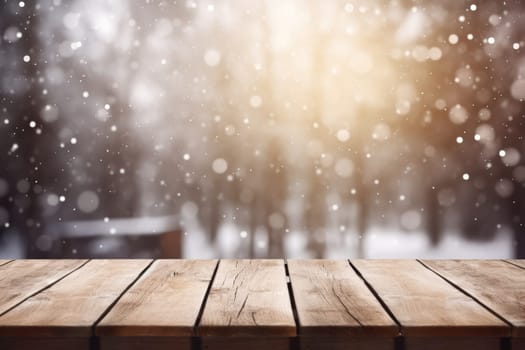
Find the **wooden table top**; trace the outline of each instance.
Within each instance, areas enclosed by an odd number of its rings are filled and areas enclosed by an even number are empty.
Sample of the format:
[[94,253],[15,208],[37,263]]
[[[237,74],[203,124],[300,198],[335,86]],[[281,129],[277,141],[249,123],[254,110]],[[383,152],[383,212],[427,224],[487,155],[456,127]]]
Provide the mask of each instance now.
[[525,349],[525,260],[209,260],[0,260],[0,349],[33,348],[38,340],[38,348],[47,348],[122,349],[214,349],[258,348],[285,349],[346,348],[349,343],[360,349],[433,349],[428,344],[440,339],[456,339],[459,348],[465,347],[473,340],[483,340],[483,349]]

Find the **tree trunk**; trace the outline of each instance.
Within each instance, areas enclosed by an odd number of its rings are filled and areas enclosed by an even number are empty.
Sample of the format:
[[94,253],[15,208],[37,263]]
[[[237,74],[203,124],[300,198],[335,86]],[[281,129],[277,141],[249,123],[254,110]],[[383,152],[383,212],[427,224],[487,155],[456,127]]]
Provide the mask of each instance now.
[[356,227],[358,236],[357,255],[358,258],[365,258],[364,245],[364,238],[368,228],[370,211],[370,193],[368,184],[366,182],[364,171],[365,162],[363,151],[356,158],[356,180],[357,188],[356,197],[358,208],[356,220]]
[[427,222],[427,232],[429,236],[430,242],[432,246],[436,246],[440,241],[442,237],[442,220],[441,209],[437,197],[437,189],[428,186],[426,193],[426,209],[425,207]]
[[525,199],[525,190],[521,186],[517,185],[513,195],[511,199],[511,222],[514,235],[514,258],[525,259],[525,206],[523,202]]
[[250,204],[249,221],[249,257],[253,259],[255,256],[255,251],[256,245],[255,236],[258,224],[258,205],[257,196],[254,196]]

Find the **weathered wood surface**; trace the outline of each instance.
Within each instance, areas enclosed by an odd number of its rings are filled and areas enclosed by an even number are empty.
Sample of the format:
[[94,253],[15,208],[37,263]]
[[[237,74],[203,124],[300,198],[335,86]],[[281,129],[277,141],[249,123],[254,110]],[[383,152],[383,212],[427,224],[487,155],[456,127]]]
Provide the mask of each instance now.
[[192,336],[198,315],[214,271],[217,264],[217,260],[157,260],[127,292],[97,326],[96,334],[102,336],[158,336],[162,337],[171,336]]
[[354,271],[347,260],[288,260],[288,268],[294,300],[298,318],[299,349],[324,349],[329,348],[333,350],[359,349],[392,350],[394,346],[394,338],[399,334],[399,328],[384,309],[365,283]]
[[415,337],[435,337],[488,336],[497,337],[509,335],[510,331],[509,326],[473,300],[416,261],[412,260],[356,260],[351,262],[369,283],[400,323],[403,335]]
[[149,264],[149,260],[92,260],[49,288],[28,299],[12,310],[0,317],[0,335],[8,336],[67,337],[83,336],[87,337],[91,335],[91,328],[99,318],[137,277],[144,268]]
[[512,335],[518,337],[525,337],[525,270],[520,267],[498,260],[436,260],[432,261],[426,260],[423,263],[442,276],[459,287],[512,325]]
[[398,327],[358,275],[354,271],[346,260],[288,260],[288,268],[294,297],[297,310],[299,325],[301,335],[366,336],[378,336],[395,337],[398,333]]
[[256,349],[287,350],[295,349],[428,350],[438,349],[525,350],[524,324],[525,310],[525,269],[521,260],[489,261],[343,260],[289,260],[286,265],[284,260],[211,260],[201,261],[179,260],[57,260],[15,260],[0,262],[0,319],[0,350],[41,348],[87,350],[153,349],[206,350],[221,349]]
[[284,337],[295,336],[296,330],[291,303],[286,282],[284,261],[280,260],[221,260],[215,278],[211,287],[198,330],[199,335],[208,336],[279,336]]
[[79,267],[87,261],[85,260],[17,260],[0,266],[0,315],[4,314],[8,310],[32,295],[40,291]]
[[202,349],[210,350],[221,349],[239,350],[244,349],[256,350],[260,349],[287,350],[291,348],[291,337],[296,336],[296,327],[287,284],[284,260],[221,260],[209,293],[198,329],[198,333],[201,337]]

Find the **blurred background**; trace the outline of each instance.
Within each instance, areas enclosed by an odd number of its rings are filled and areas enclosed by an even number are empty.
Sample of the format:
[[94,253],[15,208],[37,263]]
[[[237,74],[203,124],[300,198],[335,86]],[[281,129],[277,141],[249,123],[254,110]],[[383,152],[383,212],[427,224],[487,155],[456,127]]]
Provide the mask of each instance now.
[[525,140],[525,4],[520,1],[395,0],[381,1],[262,0],[258,1],[124,0],[1,0],[0,9],[0,257],[312,257],[350,257],[381,258],[400,257],[525,258]]

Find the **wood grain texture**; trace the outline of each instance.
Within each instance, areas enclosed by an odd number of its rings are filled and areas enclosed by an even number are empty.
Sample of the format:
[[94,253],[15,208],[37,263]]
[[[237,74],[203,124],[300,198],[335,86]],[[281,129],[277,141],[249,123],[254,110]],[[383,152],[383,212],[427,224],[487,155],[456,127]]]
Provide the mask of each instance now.
[[464,336],[476,336],[495,337],[508,335],[511,331],[507,325],[480,305],[474,300],[455,288],[440,277],[414,260],[351,260],[354,265],[371,285],[396,318],[400,322],[404,336],[430,337],[451,336],[459,337]]
[[149,260],[93,260],[49,288],[28,299],[12,310],[0,317],[0,336],[6,336],[63,337],[90,336],[92,326],[102,314],[136,278],[150,262]]
[[217,260],[157,260],[126,293],[96,327],[96,334],[102,336],[191,336],[203,301],[217,263]]
[[290,299],[287,288],[284,261],[280,260],[221,260],[207,300],[198,330],[199,335],[206,336],[258,336],[262,337],[275,336],[279,337],[294,336],[296,331]]
[[525,259],[507,259],[509,260],[505,260],[510,263],[520,267],[524,269],[525,269]]
[[525,270],[514,265],[498,260],[425,260],[423,263],[468,293],[508,322],[512,324],[512,332],[514,336],[525,337]]
[[346,260],[288,260],[288,268],[300,326],[299,333],[303,335],[341,336],[345,335],[359,336],[374,335],[378,336],[395,337],[399,331],[397,326],[362,280],[354,271]]
[[16,260],[7,264],[0,266],[0,315],[24,300],[28,297],[36,293],[82,265],[87,260]]

